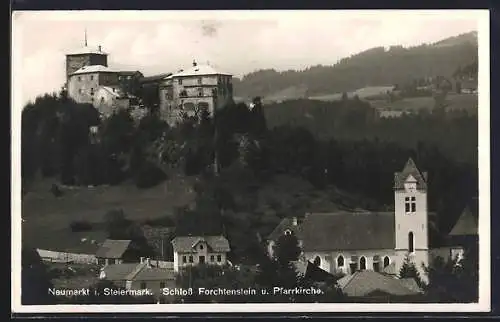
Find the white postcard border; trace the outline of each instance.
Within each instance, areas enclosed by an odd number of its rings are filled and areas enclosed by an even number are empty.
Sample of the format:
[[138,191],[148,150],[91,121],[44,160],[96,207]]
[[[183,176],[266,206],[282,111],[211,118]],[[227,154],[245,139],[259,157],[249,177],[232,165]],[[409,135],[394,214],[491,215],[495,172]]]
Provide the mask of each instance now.
[[[152,304],[130,305],[35,305],[31,306],[21,305],[21,178],[20,174],[21,146],[20,134],[21,112],[23,106],[21,81],[22,69],[21,26],[15,20],[25,13],[16,12],[12,16],[12,66],[11,150],[11,213],[11,261],[11,309],[13,313],[207,313],[230,312],[361,312],[489,312],[491,303],[490,234],[490,70],[489,10],[359,10],[360,16],[366,16],[392,13],[414,15],[419,14],[431,16],[438,15],[444,19],[471,18],[476,17],[478,21],[478,47],[479,51],[478,76],[479,95],[478,100],[478,124],[479,206],[480,211],[479,222],[479,247],[480,251],[479,268],[479,303],[473,304],[401,304],[397,303],[381,304],[298,303],[288,304],[275,303],[253,304]],[[257,19],[274,18],[276,14],[287,15],[292,18],[305,13],[299,11],[248,11],[192,11],[186,12],[168,11],[84,11],[85,15],[93,20],[147,20],[164,19],[168,16],[172,19]],[[67,20],[74,19],[73,13],[58,11],[43,11],[31,16],[35,19],[52,19]],[[324,15],[329,11],[307,11],[307,14]],[[343,17],[342,11],[338,10],[339,17]],[[356,11],[348,10],[351,14]]]

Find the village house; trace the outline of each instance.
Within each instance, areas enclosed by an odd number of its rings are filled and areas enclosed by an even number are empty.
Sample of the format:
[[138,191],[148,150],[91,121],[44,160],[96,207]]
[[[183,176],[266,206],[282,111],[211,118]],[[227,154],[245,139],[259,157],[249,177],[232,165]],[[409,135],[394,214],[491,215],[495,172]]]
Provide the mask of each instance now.
[[149,258],[141,258],[139,263],[120,263],[108,265],[101,269],[99,277],[102,280],[106,280],[111,282],[118,287],[130,290],[150,289],[157,297],[162,297],[162,289],[175,287],[175,276],[173,266],[165,267],[159,267],[155,266],[153,261]]
[[395,298],[405,299],[406,298],[415,298],[423,293],[422,289],[421,289],[413,278],[396,279],[381,273],[370,270],[362,270],[345,276],[340,279],[336,283],[344,295],[350,298],[356,298],[365,301],[370,298],[375,300],[383,298],[388,299],[395,300]]
[[177,272],[183,268],[200,264],[214,265],[223,266],[227,264],[227,254],[230,250],[229,242],[224,236],[220,235],[218,236],[177,236],[172,241],[174,256],[174,271]]
[[98,249],[95,254],[95,256],[99,265],[103,265],[120,264],[126,262],[133,262],[135,259],[135,251],[132,244],[131,240],[115,240],[107,239]]
[[419,170],[411,157],[401,172],[396,172],[394,178],[394,197],[395,203],[393,212],[358,212],[310,213],[300,222],[296,219],[285,218],[268,237],[268,250],[271,256],[279,236],[290,234],[296,235],[303,252],[302,257],[329,273],[351,275],[358,271],[369,270],[394,275],[400,270],[406,256],[413,262],[424,280],[426,275],[422,265],[429,266],[429,231],[432,227],[429,218],[436,215],[427,211],[427,173]]
[[454,260],[459,260],[463,258],[467,249],[474,249],[478,252],[478,212],[479,208],[477,199],[473,199],[463,210],[456,223],[452,228],[440,247],[432,250],[432,257],[440,257],[446,261],[451,259]]
[[193,65],[190,69],[183,70],[166,77],[160,88],[160,114],[167,120],[170,125],[175,125],[182,117],[185,112],[189,116],[200,115],[202,110],[208,111],[209,115],[213,115],[214,111],[224,106],[231,101],[233,96],[232,75],[224,72],[218,71],[212,66],[208,64],[204,65],[199,65],[193,61]]

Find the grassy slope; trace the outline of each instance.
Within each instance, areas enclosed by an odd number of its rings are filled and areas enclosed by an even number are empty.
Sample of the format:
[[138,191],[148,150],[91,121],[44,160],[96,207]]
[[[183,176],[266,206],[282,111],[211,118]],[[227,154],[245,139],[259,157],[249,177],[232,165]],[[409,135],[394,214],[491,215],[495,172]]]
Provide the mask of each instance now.
[[[433,97],[415,97],[413,98],[407,98],[391,103],[384,101],[370,101],[371,105],[378,108],[384,108],[390,110],[416,110],[424,108],[431,108],[435,105]],[[446,100],[448,104],[447,107],[449,109],[463,109],[471,111],[477,111],[478,103],[478,96],[475,94],[457,94],[451,93],[447,96]]]
[[[33,185],[23,201],[23,242],[39,248],[62,251],[92,253],[98,248],[97,244],[106,238],[106,233],[101,230],[73,233],[69,227],[71,221],[84,220],[95,223],[101,223],[107,211],[119,208],[123,209],[128,218],[132,220],[142,220],[158,218],[172,213],[175,207],[186,205],[194,200],[195,194],[191,187],[196,179],[178,177],[151,189],[140,190],[129,184],[118,186],[67,189],[62,197],[56,199],[49,191],[52,181],[42,180]],[[280,175],[258,190],[257,203],[253,211],[264,216],[263,222],[268,222],[267,228],[260,232],[267,235],[283,215],[303,215],[305,211],[324,212],[355,208],[361,205],[363,198],[347,194],[333,187],[323,191],[317,190],[305,180],[284,175]],[[251,197],[243,193],[236,196],[238,203],[247,205]],[[98,243],[92,244],[90,240],[94,240]],[[86,238],[85,243],[80,240]]]
[[151,189],[141,190],[130,184],[124,184],[119,186],[65,189],[63,196],[56,198],[49,192],[52,181],[42,180],[34,184],[22,201],[23,233],[23,242],[41,248],[46,248],[54,250],[66,250],[87,252],[95,250],[96,246],[89,243],[85,245],[80,242],[81,238],[93,239],[99,242],[107,237],[104,231],[97,231],[74,233],[70,230],[69,226],[72,221],[81,220],[96,223],[102,222],[105,214],[110,210],[117,209],[122,209],[130,220],[141,220],[158,218],[172,213],[175,207],[186,205],[193,201],[195,194],[192,190],[192,179],[174,178]]

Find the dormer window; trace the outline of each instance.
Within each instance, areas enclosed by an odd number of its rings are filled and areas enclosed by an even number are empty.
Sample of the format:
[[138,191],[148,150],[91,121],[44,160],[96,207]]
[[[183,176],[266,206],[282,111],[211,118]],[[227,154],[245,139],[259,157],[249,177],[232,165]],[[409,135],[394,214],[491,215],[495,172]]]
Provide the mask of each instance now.
[[410,213],[415,213],[416,211],[416,198],[414,197],[405,197],[405,211],[407,214]]
[[203,245],[200,245],[199,248],[201,250],[203,250]]

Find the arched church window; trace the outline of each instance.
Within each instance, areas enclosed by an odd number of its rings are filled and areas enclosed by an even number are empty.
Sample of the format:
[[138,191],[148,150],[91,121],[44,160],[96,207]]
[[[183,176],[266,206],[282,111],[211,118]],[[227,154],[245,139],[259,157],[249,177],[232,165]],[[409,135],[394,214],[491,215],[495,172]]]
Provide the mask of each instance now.
[[287,235],[291,235],[292,234],[291,230],[287,229],[288,230],[285,230],[284,234]]
[[360,259],[360,270],[366,270],[366,259],[363,255]]
[[408,249],[410,253],[413,253],[414,251],[414,236],[413,232],[409,232],[408,237]]
[[321,264],[321,258],[318,256],[316,256],[313,263],[314,265],[319,267]]
[[344,265],[344,257],[341,255],[339,255],[337,259],[337,267],[343,267]]
[[389,266],[390,262],[390,260],[388,256],[385,256],[384,259],[384,268],[388,266]]

